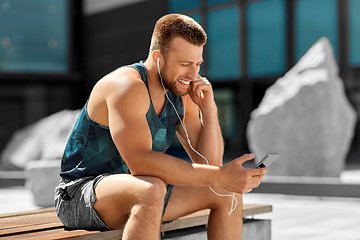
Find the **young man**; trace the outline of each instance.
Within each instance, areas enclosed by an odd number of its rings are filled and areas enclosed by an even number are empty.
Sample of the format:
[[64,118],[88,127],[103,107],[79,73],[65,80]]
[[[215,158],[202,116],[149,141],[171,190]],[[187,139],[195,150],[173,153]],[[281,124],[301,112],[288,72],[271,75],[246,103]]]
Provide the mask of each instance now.
[[[243,156],[222,167],[223,142],[217,116],[217,109],[214,99],[212,87],[207,79],[199,76],[199,69],[202,62],[203,45],[206,41],[206,34],[199,24],[189,17],[178,14],[169,14],[159,19],[155,26],[147,61],[120,68],[103,77],[95,86],[76,123],[65,150],[60,174],[62,179],[55,192],[55,203],[58,216],[66,227],[73,228],[123,229],[123,239],[160,239],[160,222],[173,220],[190,213],[207,208],[211,209],[208,226],[208,239],[241,239],[242,231],[242,193],[249,192],[259,185],[267,169],[247,169],[242,167],[243,163],[253,158],[253,154]],[[164,153],[171,143],[175,133],[194,163],[190,163]],[[230,196],[234,192],[238,202],[237,208],[228,216],[233,199],[229,197],[221,197],[213,193],[208,186],[212,186],[217,193]],[[184,121],[183,126],[178,118]]]

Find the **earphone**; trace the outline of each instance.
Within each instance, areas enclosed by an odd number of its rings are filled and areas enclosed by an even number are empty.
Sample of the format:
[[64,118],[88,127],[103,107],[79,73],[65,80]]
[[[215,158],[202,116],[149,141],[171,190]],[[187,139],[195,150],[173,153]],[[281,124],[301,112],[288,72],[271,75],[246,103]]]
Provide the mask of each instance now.
[[[195,153],[206,161],[207,165],[209,165],[209,163],[206,157],[201,154],[196,150],[195,150],[191,144],[188,134],[185,124],[185,113],[186,99],[187,95],[185,95],[184,110],[184,114],[183,119],[181,119],[174,105],[168,96],[165,86],[164,86],[159,64],[160,59],[158,56],[157,61],[157,65],[159,77],[167,99],[171,104],[183,128],[186,135],[187,141],[190,147]],[[237,205],[237,200],[234,192],[233,195],[225,195],[217,193],[211,186],[209,186],[210,190],[215,194],[222,197],[232,197],[231,209],[229,213],[227,214],[229,215],[236,209]],[[235,206],[234,204],[235,201]]]

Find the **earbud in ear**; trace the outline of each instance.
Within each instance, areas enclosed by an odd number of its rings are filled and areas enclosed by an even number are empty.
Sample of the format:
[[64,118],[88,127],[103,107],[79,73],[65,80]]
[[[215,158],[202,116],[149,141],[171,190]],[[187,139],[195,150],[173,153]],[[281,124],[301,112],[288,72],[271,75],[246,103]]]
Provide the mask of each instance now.
[[158,56],[157,61],[157,66],[159,70],[159,62],[160,58]]

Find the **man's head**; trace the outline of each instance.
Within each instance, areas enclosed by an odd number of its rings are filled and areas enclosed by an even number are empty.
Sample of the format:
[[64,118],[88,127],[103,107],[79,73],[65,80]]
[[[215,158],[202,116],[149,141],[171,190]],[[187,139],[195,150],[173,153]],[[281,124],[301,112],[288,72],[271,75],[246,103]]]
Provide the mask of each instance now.
[[[203,50],[203,46],[206,42],[206,33],[196,21],[189,17],[179,14],[169,14],[159,19],[155,26],[150,47],[149,58],[156,70],[161,72],[162,80],[165,87],[167,89],[178,96],[184,96],[188,91],[190,82],[199,77],[200,66],[203,61],[202,54]],[[159,84],[160,82],[160,75],[159,77]]]
[[203,29],[196,21],[189,17],[181,14],[168,14],[159,19],[155,25],[151,41],[150,52],[152,52],[155,50],[159,50],[166,60],[168,50],[171,48],[171,41],[176,37],[181,37],[190,43],[197,46],[201,46],[205,44],[207,37],[205,32]]

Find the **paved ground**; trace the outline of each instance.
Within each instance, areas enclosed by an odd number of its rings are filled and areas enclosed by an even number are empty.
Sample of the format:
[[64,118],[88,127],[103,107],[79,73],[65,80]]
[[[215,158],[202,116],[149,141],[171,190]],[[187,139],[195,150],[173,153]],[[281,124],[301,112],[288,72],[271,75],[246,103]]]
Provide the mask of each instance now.
[[0,214],[17,212],[33,210],[38,208],[33,202],[31,191],[22,187],[16,187],[14,188],[8,188],[6,189],[0,188]]
[[[326,198],[312,197],[294,196],[274,194],[258,194],[250,193],[244,195],[244,203],[250,203],[269,204],[273,205],[273,212],[259,215],[255,218],[272,219],[272,239],[275,240],[333,240],[360,240],[360,199],[340,198]],[[14,188],[10,189],[0,189],[0,213],[6,213],[31,210],[38,208],[32,203],[32,195],[27,189],[21,188]]]
[[[244,203],[253,204],[271,204],[273,207],[273,212],[264,214],[257,215],[256,218],[268,219],[272,219],[272,240],[336,240],[360,240],[360,198],[330,198],[318,197],[296,196],[276,194],[250,193],[244,195]],[[20,187],[6,189],[0,188],[0,213],[8,213],[31,210],[38,208],[33,202],[31,193],[27,188]],[[360,182],[360,169],[349,170],[344,173],[341,178],[343,181],[356,182]]]
[[250,203],[271,204],[273,207],[273,212],[259,215],[255,218],[272,219],[272,240],[360,240],[360,199],[342,198],[328,198],[312,197],[266,194],[251,194],[244,194],[244,203]]
[[[360,198],[321,197],[301,196],[296,196],[277,194],[257,194],[251,193],[244,195],[244,203],[272,204],[273,208],[273,212],[256,216],[259,218],[272,219],[272,240],[360,240]],[[356,166],[348,166],[346,170],[341,173],[340,177],[340,181],[344,183],[360,184],[360,169],[357,164]]]

